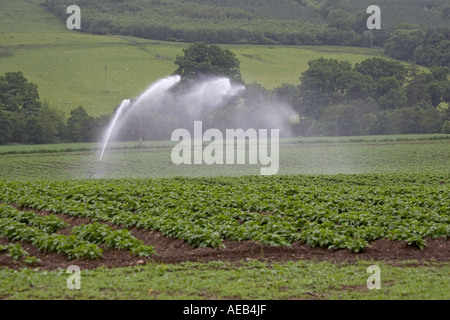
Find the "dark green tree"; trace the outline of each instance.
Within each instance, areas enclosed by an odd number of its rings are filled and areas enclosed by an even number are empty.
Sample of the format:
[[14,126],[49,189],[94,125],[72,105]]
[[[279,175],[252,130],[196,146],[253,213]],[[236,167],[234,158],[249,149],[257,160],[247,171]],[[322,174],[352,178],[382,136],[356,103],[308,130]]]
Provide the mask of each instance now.
[[352,19],[350,15],[348,13],[341,9],[335,9],[329,11],[327,20],[328,22],[328,26],[332,28],[336,28],[338,30],[343,31],[347,31],[352,29]]
[[88,115],[85,109],[81,106],[77,107],[70,112],[70,116],[67,121],[67,140],[71,142],[87,142],[91,141],[92,137],[92,126],[94,119]]
[[22,142],[26,144],[41,144],[46,142],[43,139],[43,127],[38,117],[34,116],[30,116],[26,118],[24,130],[23,140]]
[[351,82],[353,77],[352,66],[349,61],[339,61],[336,59],[330,59],[321,58],[308,62],[309,68],[307,71],[303,72],[300,79],[301,83],[301,89],[304,90],[320,92],[325,95],[331,98],[344,95],[346,90]]
[[301,95],[299,87],[294,85],[290,84],[283,83],[282,85],[274,90],[276,96],[279,100],[287,103],[295,109],[300,115],[304,115],[304,110],[302,110],[300,102],[301,100]]
[[443,125],[442,124],[441,133],[446,134],[450,134],[450,121],[445,121]]
[[42,143],[56,143],[64,140],[66,127],[64,117],[64,113],[58,109],[50,107],[47,103],[44,102],[39,119],[41,127]]
[[391,90],[386,94],[382,96],[378,99],[378,104],[380,108],[380,110],[395,109],[399,109],[404,108],[407,106],[407,98],[405,93],[404,90],[400,89],[395,89]]
[[318,10],[319,14],[321,15],[325,18],[327,18],[330,11],[335,10],[345,10],[347,4],[347,0],[324,0],[326,1],[321,1],[320,6]]
[[358,10],[351,18],[351,26],[353,30],[359,34],[361,34],[366,31],[367,31],[367,23],[368,15],[365,10]]
[[393,77],[402,83],[405,81],[406,76],[408,72],[407,68],[399,62],[376,57],[368,59],[356,64],[354,69],[358,72],[367,75],[371,76],[375,81],[383,77]]
[[401,84],[396,78],[392,77],[380,77],[375,83],[376,93],[375,98],[378,99],[382,96],[388,94],[390,91],[395,90],[402,90],[402,86]]
[[178,67],[175,73],[181,76],[183,80],[188,80],[202,76],[208,76],[212,75],[217,76],[225,76],[236,82],[242,82],[242,77],[240,71],[240,62],[236,57],[234,53],[227,49],[223,49],[216,45],[210,45],[200,42],[191,45],[187,48],[183,50],[184,54],[183,56],[177,56],[175,63]]
[[375,82],[371,76],[362,74],[355,72],[349,85],[346,95],[348,100],[365,99],[370,97],[374,97],[375,93]]
[[433,66],[430,70],[433,80],[441,82],[445,82],[449,81],[448,78],[448,77],[450,74],[450,69],[449,67],[445,67]]
[[431,72],[429,83],[427,84],[431,103],[435,108],[441,103],[450,101],[450,80],[447,78],[450,74],[450,68],[446,67],[433,66],[430,70]]
[[10,129],[11,124],[7,112],[0,110],[0,144],[6,144],[4,143],[10,142],[10,133],[11,127]]
[[388,55],[396,59],[410,61],[414,60],[414,56],[416,48],[422,44],[425,38],[425,33],[422,29],[419,28],[415,29],[399,29],[392,32],[390,38],[386,42],[385,48]]
[[19,112],[27,116],[35,116],[39,115],[41,107],[41,103],[39,100],[38,88],[36,84],[31,83],[24,77],[23,73],[19,71],[20,72],[6,72],[4,77],[0,77],[0,104],[4,110],[14,112]]
[[[443,89],[443,101],[447,103],[450,103],[450,81],[447,81]],[[448,109],[450,110],[450,106]]]
[[26,120],[26,116],[20,113],[10,113],[10,142],[16,143],[19,144],[23,142]]
[[300,107],[305,111],[306,115],[317,119],[320,115],[322,109],[332,104],[340,103],[346,100],[346,94],[348,89],[351,85],[354,78],[354,74],[351,63],[347,61],[339,61],[335,59],[330,59],[321,58],[307,62],[310,68],[302,73],[300,89],[302,99]]
[[446,5],[441,8],[441,14],[443,18],[450,18],[450,5]]

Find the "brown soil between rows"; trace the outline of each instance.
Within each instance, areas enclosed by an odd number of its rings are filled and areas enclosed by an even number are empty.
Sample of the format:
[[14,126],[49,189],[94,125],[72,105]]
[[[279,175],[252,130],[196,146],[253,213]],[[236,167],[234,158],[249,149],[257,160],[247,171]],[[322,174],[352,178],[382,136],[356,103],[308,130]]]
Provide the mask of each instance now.
[[[168,264],[180,263],[189,261],[194,262],[228,261],[233,262],[256,260],[278,262],[306,260],[327,261],[337,263],[350,263],[362,260],[367,260],[393,262],[398,262],[407,260],[446,262],[450,262],[450,241],[446,239],[428,239],[426,248],[422,250],[414,246],[408,246],[405,242],[391,241],[382,239],[372,242],[368,248],[362,253],[354,253],[348,250],[333,250],[317,247],[311,247],[300,242],[293,243],[291,247],[281,247],[264,245],[253,241],[238,242],[234,241],[224,241],[226,248],[215,249],[209,248],[193,248],[185,241],[164,236],[161,232],[134,228],[128,228],[130,232],[146,244],[154,247],[157,253],[150,257],[138,257],[130,255],[129,251],[103,248],[103,257],[95,260],[83,259],[76,259],[68,260],[64,254],[41,252],[31,244],[0,239],[0,244],[19,243],[32,256],[39,258],[41,262],[33,266],[27,265],[22,259],[16,260],[8,256],[6,252],[0,252],[0,268],[5,267],[16,269],[27,267],[37,267],[42,270],[54,270],[60,268],[65,269],[71,265],[76,265],[83,269],[92,269],[103,266],[111,268],[137,265],[139,260],[145,263],[152,262]],[[58,232],[64,234],[70,234],[72,227],[93,222],[89,219],[59,214],[58,217],[68,222],[71,226]],[[45,212],[39,212],[39,214],[46,215],[51,213]]]

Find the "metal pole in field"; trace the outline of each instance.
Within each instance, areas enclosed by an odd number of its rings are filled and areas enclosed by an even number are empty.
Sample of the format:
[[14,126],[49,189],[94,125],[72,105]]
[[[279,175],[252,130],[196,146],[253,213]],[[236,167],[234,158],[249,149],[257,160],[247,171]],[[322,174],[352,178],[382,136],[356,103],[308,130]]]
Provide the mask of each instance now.
[[105,91],[104,91],[106,94],[107,90],[107,66],[105,63]]
[[139,136],[140,142],[140,150],[142,150],[142,108],[140,104],[139,108],[140,112],[139,125],[139,135],[140,137]]

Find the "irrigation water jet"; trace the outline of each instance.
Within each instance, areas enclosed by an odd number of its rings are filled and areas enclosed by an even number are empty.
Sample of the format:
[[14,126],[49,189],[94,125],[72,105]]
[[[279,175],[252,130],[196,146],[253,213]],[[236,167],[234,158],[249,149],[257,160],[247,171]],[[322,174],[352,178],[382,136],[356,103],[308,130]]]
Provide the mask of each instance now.
[[102,159],[107,145],[111,136],[113,130],[123,110],[129,106],[131,102],[130,100],[126,99],[121,103],[121,104],[117,110],[113,118],[113,119],[107,129],[104,141],[103,148],[101,153],[99,163]]
[[289,127],[288,120],[294,113],[292,107],[273,95],[266,94],[264,89],[248,88],[242,84],[232,82],[228,77],[209,76],[186,82],[173,89],[181,80],[181,76],[175,75],[166,77],[155,82],[143,93],[132,100],[124,100],[114,114],[106,130],[102,140],[103,146],[100,156],[99,162],[104,161],[106,151],[111,141],[130,141],[138,138],[142,147],[142,139],[151,139],[168,140],[174,131],[180,128],[190,128],[195,121],[202,121],[206,126],[224,131],[231,128],[252,129],[280,129],[281,135],[288,135]]
[[134,107],[142,104],[152,99],[159,95],[163,96],[168,90],[180,81],[181,77],[177,75],[175,76],[171,76],[160,80],[153,84],[141,95],[133,103],[131,100],[125,99],[121,104],[115,113],[113,118],[109,125],[105,134],[104,139],[103,146],[99,161],[100,163],[102,160],[109,141],[116,128],[118,123],[121,119],[121,115],[125,109],[129,109],[131,111]]

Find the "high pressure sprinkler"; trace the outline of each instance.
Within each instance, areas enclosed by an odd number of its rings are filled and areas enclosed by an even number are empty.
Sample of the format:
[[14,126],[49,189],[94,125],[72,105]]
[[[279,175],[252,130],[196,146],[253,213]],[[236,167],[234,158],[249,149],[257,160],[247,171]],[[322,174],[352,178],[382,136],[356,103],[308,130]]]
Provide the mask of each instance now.
[[100,159],[97,163],[97,166],[95,170],[89,170],[88,174],[87,175],[88,179],[92,179],[95,175],[104,176],[107,174],[108,177],[110,177],[110,168],[105,168],[102,164],[101,160]]

